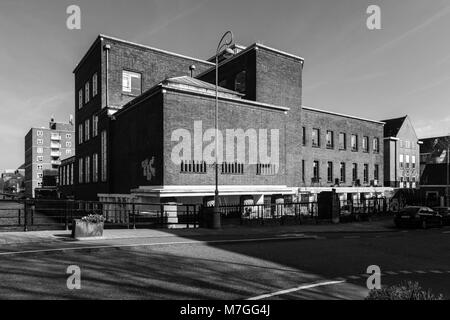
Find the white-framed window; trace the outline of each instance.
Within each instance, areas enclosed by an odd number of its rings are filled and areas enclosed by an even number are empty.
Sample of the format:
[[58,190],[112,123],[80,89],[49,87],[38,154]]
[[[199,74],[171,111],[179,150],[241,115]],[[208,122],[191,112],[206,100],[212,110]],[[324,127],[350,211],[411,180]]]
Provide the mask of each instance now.
[[94,115],[92,118],[92,136],[95,137],[98,135],[98,116]]
[[416,156],[412,156],[412,162],[411,160],[412,164],[412,168],[415,169],[416,167]]
[[98,78],[97,73],[95,73],[92,78],[92,97],[95,97],[97,95],[98,91]]
[[107,180],[107,133],[104,129],[101,133],[101,180],[102,182],[106,182]]
[[410,166],[410,155],[406,155],[406,168],[409,168]]
[[379,138],[374,138],[373,141],[373,152],[375,153],[379,153],[380,149],[379,144]]
[[66,147],[69,148],[73,147],[72,146],[72,142],[68,141],[66,143]]
[[399,156],[400,167],[403,168],[404,166],[404,156],[405,155],[401,154]]
[[83,106],[83,89],[80,89],[78,95],[78,107],[80,110]]
[[44,153],[43,152],[43,148],[42,147],[38,147],[37,149],[37,153],[40,154]]
[[43,139],[37,139],[37,145],[43,145]]
[[42,179],[43,177],[43,173],[37,173],[37,177],[38,179]]
[[43,135],[43,131],[39,130],[36,132],[36,134],[38,137],[42,137]]
[[66,134],[66,139],[71,139],[72,137],[72,135],[70,134]]
[[94,183],[98,182],[98,155],[96,152],[93,156],[92,161],[93,159],[93,165],[92,180]]
[[37,156],[37,161],[39,162],[43,162],[43,156]]
[[42,182],[38,182],[37,184],[39,189],[40,188],[42,187]]
[[37,170],[43,170],[43,165],[37,165]]
[[141,94],[141,74],[139,73],[134,72],[125,70],[123,70],[122,75],[122,92],[128,94],[132,95],[137,96]]
[[78,170],[79,176],[79,183],[83,183],[84,179],[83,180],[84,174],[83,167],[84,163],[84,159],[83,158],[79,158],[79,166]]
[[66,155],[71,155],[72,154],[72,150],[71,149],[67,149],[66,151]]
[[88,103],[90,100],[90,85],[89,80],[85,85],[85,103]]
[[90,158],[89,156],[85,158],[85,181],[86,183],[90,183]]
[[83,124],[79,124],[78,131],[78,143],[81,144],[83,143]]
[[86,119],[88,120],[85,120],[85,141],[88,141],[90,138],[90,119]]

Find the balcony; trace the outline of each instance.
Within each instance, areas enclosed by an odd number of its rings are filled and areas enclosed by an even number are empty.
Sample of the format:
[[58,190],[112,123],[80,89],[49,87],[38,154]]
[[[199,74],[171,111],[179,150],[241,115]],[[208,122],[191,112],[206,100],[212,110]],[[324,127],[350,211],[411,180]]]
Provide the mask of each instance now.
[[56,142],[51,142],[51,148],[55,149],[59,149],[61,148],[61,144]]
[[61,141],[61,136],[58,134],[52,134],[51,136],[51,140],[54,141]]
[[61,156],[61,152],[59,151],[51,151],[51,157],[59,157]]
[[57,166],[61,165],[61,160],[51,160],[51,165],[53,165]]

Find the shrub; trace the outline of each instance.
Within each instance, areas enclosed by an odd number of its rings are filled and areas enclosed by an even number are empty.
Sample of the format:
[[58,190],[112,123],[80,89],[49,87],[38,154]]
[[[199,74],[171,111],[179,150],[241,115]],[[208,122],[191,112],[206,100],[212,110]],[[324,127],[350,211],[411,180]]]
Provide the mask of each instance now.
[[378,290],[372,290],[366,300],[444,300],[443,295],[437,295],[433,294],[430,290],[424,291],[417,282],[408,281],[403,283]]
[[102,215],[95,214],[91,214],[89,215],[84,217],[80,220],[92,223],[101,223],[105,221],[105,217]]

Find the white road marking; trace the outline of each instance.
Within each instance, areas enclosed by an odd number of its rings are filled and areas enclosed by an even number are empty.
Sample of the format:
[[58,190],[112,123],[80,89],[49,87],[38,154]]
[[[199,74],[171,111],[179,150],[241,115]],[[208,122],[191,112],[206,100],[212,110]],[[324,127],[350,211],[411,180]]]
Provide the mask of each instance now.
[[411,274],[412,272],[404,270],[402,271],[400,271],[400,273],[405,274]]
[[300,286],[295,288],[288,289],[275,292],[262,295],[247,299],[248,300],[259,300],[269,298],[280,295],[284,295],[290,293],[298,291],[305,290],[318,287],[334,285],[343,283],[346,281],[327,281],[329,282],[324,282],[313,284]]
[[347,239],[358,239],[362,237],[358,236],[345,236],[342,238]]
[[398,275],[398,273],[396,272],[390,271],[385,272],[386,274],[391,275]]
[[444,232],[442,233],[444,234],[450,234],[450,231],[446,231]]
[[436,270],[431,270],[430,273],[438,274],[442,274],[443,272]]
[[349,276],[348,278],[353,280],[357,280],[360,279],[360,276]]
[[415,273],[423,274],[427,274],[426,273],[425,271],[417,270],[419,271],[415,271]]
[[278,237],[273,237],[271,238],[258,238],[223,240],[219,240],[203,241],[197,240],[168,242],[150,243],[131,244],[115,245],[86,246],[72,247],[58,248],[48,249],[28,250],[20,251],[4,252],[0,252],[0,256],[16,255],[20,254],[45,253],[51,252],[70,251],[84,250],[95,249],[119,248],[136,247],[147,247],[169,245],[192,244],[202,244],[233,243],[252,242],[289,240],[310,239],[316,239],[313,237],[286,237],[282,238]]

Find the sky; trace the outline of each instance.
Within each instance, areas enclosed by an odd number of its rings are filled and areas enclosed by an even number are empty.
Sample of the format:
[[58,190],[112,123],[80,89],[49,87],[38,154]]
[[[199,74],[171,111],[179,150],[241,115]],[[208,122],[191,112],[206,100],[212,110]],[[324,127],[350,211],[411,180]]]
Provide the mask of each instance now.
[[[74,78],[72,72],[98,34],[104,34],[203,59],[211,57],[223,32],[233,30],[236,44],[248,45],[257,42],[304,57],[305,61],[303,80],[303,105],[378,120],[410,115],[419,138],[450,134],[450,0],[260,0],[113,0],[0,0],[0,169],[15,169],[24,162],[24,137],[31,127],[47,126],[52,115],[59,121],[68,121],[69,115],[74,113]],[[78,5],[81,10],[81,30],[68,30],[66,8],[71,5]],[[381,30],[368,30],[366,23],[369,16],[366,12],[369,5],[378,5],[381,9]]]

